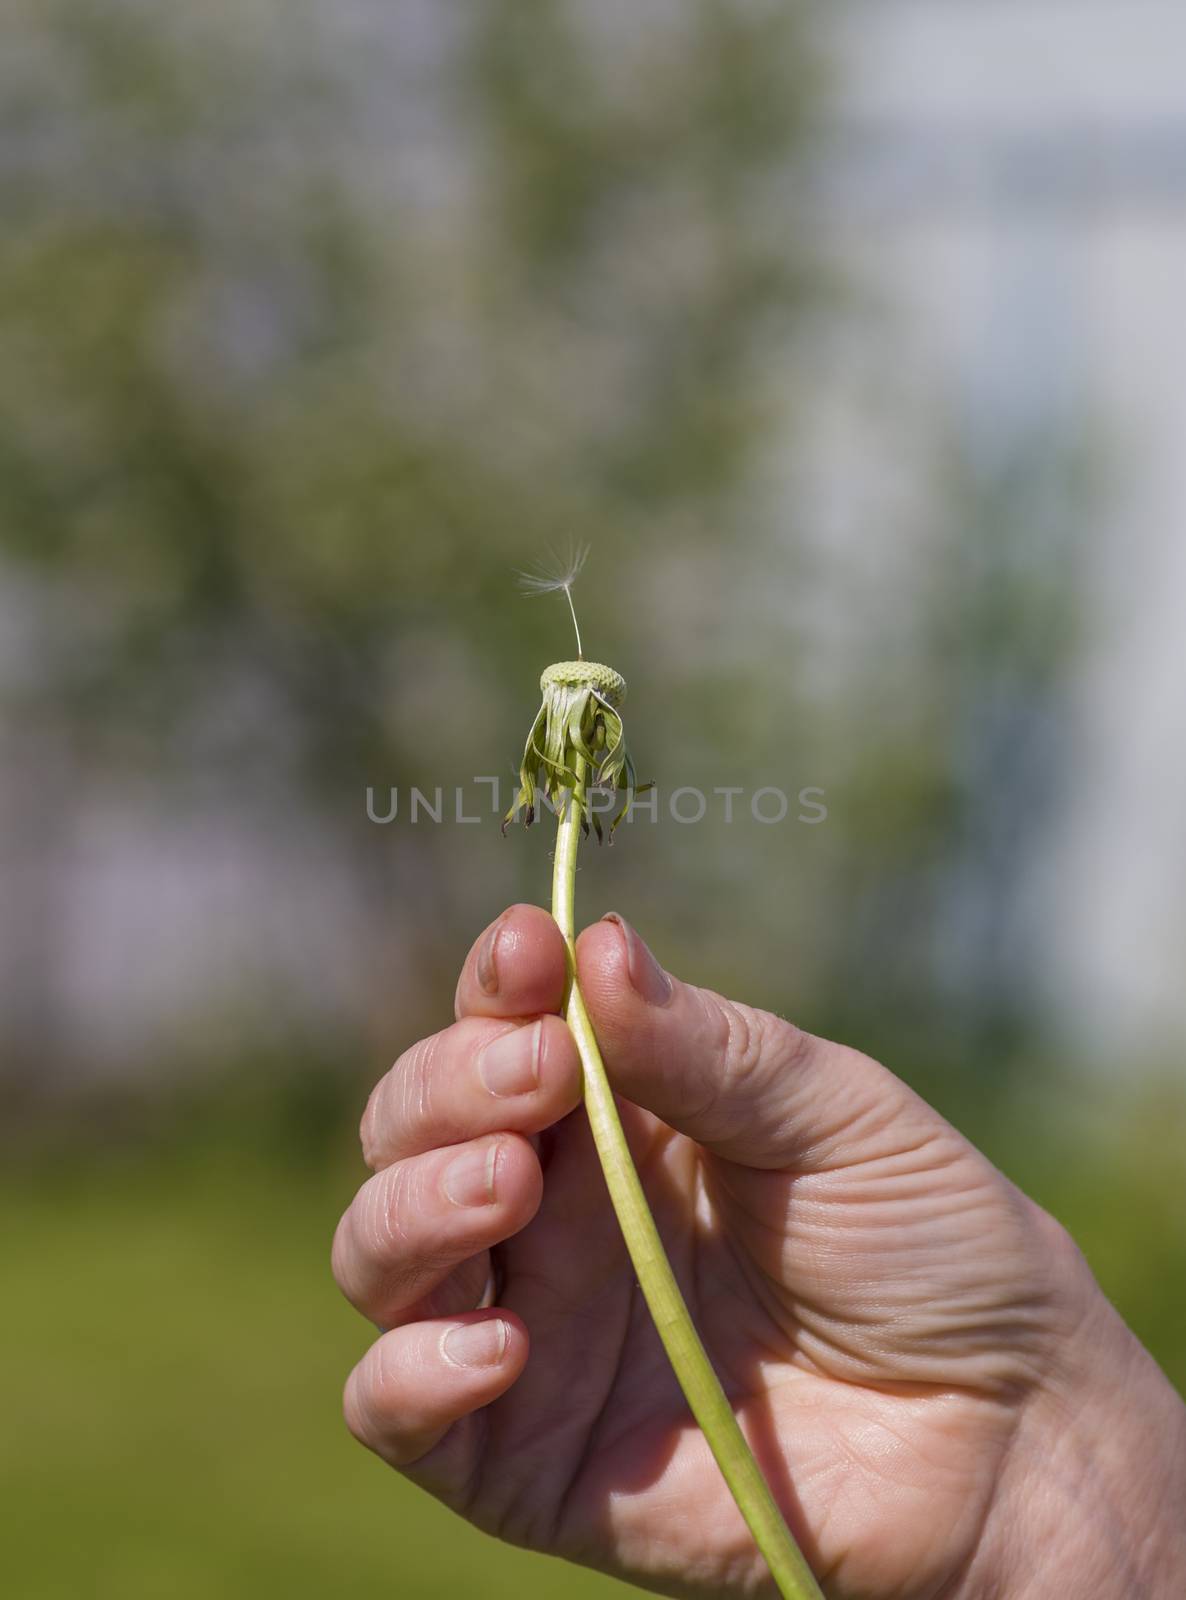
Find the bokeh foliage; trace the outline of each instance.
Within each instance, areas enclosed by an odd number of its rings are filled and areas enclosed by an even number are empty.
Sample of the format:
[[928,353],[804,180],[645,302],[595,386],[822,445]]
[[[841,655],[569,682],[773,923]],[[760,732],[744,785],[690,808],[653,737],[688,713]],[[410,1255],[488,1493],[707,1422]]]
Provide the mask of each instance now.
[[[291,805],[316,816],[374,918],[416,920],[398,979],[376,977],[368,992],[431,1014],[459,933],[493,902],[473,880],[527,893],[515,844],[490,868],[491,845],[455,831],[378,836],[363,814],[364,786],[449,783],[509,770],[539,669],[564,640],[562,618],[519,605],[509,575],[550,545],[588,537],[597,554],[584,596],[598,648],[631,670],[655,669],[652,703],[662,703],[664,661],[688,620],[655,598],[676,583],[703,593],[724,537],[759,539],[736,506],[775,411],[763,378],[768,342],[792,328],[812,289],[809,257],[772,208],[801,145],[814,90],[798,23],[772,9],[708,3],[638,18],[552,3],[489,6],[457,26],[417,7],[385,17],[257,3],[167,19],[149,6],[59,0],[9,21],[13,165],[4,178],[11,229],[0,262],[0,547],[37,635],[35,672],[7,698],[13,724],[61,739],[80,778],[144,773],[163,808],[221,790],[228,814]],[[46,1056],[39,1037],[13,1045]],[[387,1026],[398,1006],[374,1000]]]

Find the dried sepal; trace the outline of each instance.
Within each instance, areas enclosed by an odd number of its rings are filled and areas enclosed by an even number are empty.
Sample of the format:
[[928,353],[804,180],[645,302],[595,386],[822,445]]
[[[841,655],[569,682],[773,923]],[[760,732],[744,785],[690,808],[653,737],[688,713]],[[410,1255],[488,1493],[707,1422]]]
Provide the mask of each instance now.
[[[626,747],[621,708],[626,692],[625,680],[613,669],[598,663],[572,661],[553,664],[541,676],[542,703],[527,739],[520,768],[518,792],[503,822],[503,831],[521,813],[526,827],[532,823],[543,798],[557,814],[572,802],[579,807],[582,834],[587,838],[591,824],[599,842],[607,837],[599,812],[589,804],[588,791],[597,788],[621,791],[623,799],[607,830],[609,843],[633,796],[652,787],[640,784]],[[584,762],[582,780],[578,782],[577,763]]]

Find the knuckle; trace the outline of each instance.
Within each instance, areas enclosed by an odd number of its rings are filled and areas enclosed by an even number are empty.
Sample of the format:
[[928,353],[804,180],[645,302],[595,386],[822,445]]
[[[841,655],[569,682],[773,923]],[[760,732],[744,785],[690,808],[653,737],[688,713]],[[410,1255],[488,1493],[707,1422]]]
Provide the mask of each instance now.
[[770,1013],[732,1001],[722,1001],[724,1036],[724,1088],[730,1096],[747,1100],[771,1078],[782,1075],[797,1064],[810,1049],[810,1036],[791,1023]]
[[369,1308],[376,1297],[377,1285],[388,1282],[402,1267],[408,1253],[406,1227],[407,1203],[404,1196],[409,1184],[401,1168],[388,1168],[362,1186],[340,1224],[334,1241],[333,1256],[335,1278],[346,1297],[360,1309]]
[[1035,1277],[1041,1277],[1051,1292],[1068,1303],[1077,1303],[1093,1281],[1090,1268],[1082,1250],[1066,1226],[1049,1212],[1023,1194],[1031,1258],[1035,1264]]
[[388,1261],[397,1256],[407,1244],[409,1223],[416,1200],[417,1184],[412,1170],[402,1163],[386,1169],[365,1185],[358,1195],[359,1234],[363,1248],[369,1256],[381,1262]]
[[383,1076],[370,1092],[359,1126],[359,1137],[364,1163],[373,1170],[377,1168],[379,1147],[379,1129],[382,1123],[382,1108],[390,1078],[390,1073]]
[[416,1042],[402,1059],[394,1079],[394,1085],[397,1095],[397,1105],[393,1119],[401,1129],[426,1120],[430,1107],[430,1091],[432,1059],[435,1053],[435,1036]]
[[348,1377],[343,1389],[342,1404],[343,1417],[347,1428],[354,1438],[364,1444],[368,1442],[369,1432],[362,1393],[364,1381],[360,1369],[355,1369]]
[[702,990],[705,1012],[705,1036],[709,1044],[707,1059],[715,1063],[701,1105],[694,1113],[713,1140],[732,1140],[744,1134],[759,1107],[766,1118],[778,1116],[785,1096],[771,1094],[771,1088],[811,1050],[812,1037],[777,1015]]
[[763,1056],[775,1073],[783,1073],[799,1068],[808,1062],[817,1044],[814,1036],[783,1017],[764,1011],[753,1013],[759,1019],[763,1035]]
[[398,1421],[401,1407],[401,1386],[398,1381],[399,1375],[396,1363],[393,1359],[390,1342],[385,1338],[380,1338],[371,1351],[369,1395],[371,1410],[375,1420],[389,1428]]
[[749,1007],[725,1000],[722,1005],[725,1038],[724,1051],[725,1071],[723,1076],[725,1089],[731,1094],[744,1089],[750,1083],[760,1066],[762,1057],[762,1031]]
[[722,1097],[727,1069],[720,1064],[727,1062],[730,1034],[727,1002],[707,990],[692,990],[698,1003],[700,1019],[694,1031],[706,1046],[697,1058],[700,1069],[696,1076],[702,1083],[702,1092],[696,1096],[696,1104],[686,1104],[687,1115],[698,1124],[707,1120]]
[[348,1209],[339,1220],[335,1230],[331,1248],[331,1272],[338,1287],[349,1299],[352,1276],[352,1210]]
[[376,1172],[388,1161],[407,1130],[427,1124],[432,1119],[434,1070],[441,1035],[434,1035],[416,1042],[396,1062],[371,1093],[360,1124],[360,1139],[365,1163]]
[[370,1350],[348,1378],[343,1395],[343,1413],[348,1428],[357,1439],[370,1446],[391,1434],[398,1426],[400,1408],[395,1393],[394,1377],[385,1340],[380,1339]]

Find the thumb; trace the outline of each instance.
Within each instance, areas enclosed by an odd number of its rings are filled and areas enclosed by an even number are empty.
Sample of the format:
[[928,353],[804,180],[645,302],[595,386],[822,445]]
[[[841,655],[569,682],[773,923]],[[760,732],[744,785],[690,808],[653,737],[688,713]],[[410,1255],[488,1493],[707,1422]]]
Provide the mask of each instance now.
[[577,945],[578,978],[614,1090],[721,1157],[751,1167],[816,1171],[845,1167],[916,1146],[945,1125],[936,1112],[882,1066],[855,1050],[817,1038],[779,1017],[681,982],[665,972],[635,930],[614,912],[583,932]]

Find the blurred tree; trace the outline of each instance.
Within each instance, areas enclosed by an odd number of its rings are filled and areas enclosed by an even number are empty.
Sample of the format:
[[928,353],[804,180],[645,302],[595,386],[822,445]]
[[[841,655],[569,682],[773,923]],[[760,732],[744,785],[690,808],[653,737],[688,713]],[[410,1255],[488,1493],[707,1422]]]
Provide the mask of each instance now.
[[[508,768],[541,661],[563,647],[562,619],[509,598],[508,572],[557,540],[591,537],[598,547],[586,597],[607,654],[645,627],[652,663],[687,623],[653,609],[655,555],[666,587],[703,562],[715,577],[721,533],[774,413],[764,381],[767,342],[791,334],[815,290],[785,196],[810,130],[816,83],[798,21],[780,9],[724,0],[647,10],[499,0],[462,19],[418,6],[384,12],[259,0],[182,15],[135,1],[51,0],[10,10],[2,26],[6,161],[0,179],[9,226],[0,256],[0,548],[30,633],[31,670],[9,677],[8,725],[57,744],[89,787],[29,795],[22,827],[48,860],[95,783],[142,775],[161,806],[216,798],[237,815],[312,807],[404,957],[393,993],[391,944],[376,947],[373,996],[427,1015],[458,939],[454,905],[476,857],[462,828],[379,833],[363,817],[364,785],[455,781]],[[45,919],[36,965],[51,982],[56,932]],[[48,996],[27,1051],[44,1071]],[[482,914],[467,891],[460,927]]]
[[[935,443],[933,512],[950,520],[931,534],[925,557],[912,568],[915,601],[901,613],[888,608],[870,651],[878,676],[852,695],[849,754],[844,779],[850,827],[841,893],[854,912],[827,964],[836,987],[826,1003],[845,1029],[867,1039],[871,1048],[930,1067],[991,1068],[998,1093],[1010,1068],[1031,1062],[1043,1006],[1042,866],[1065,803],[1072,766],[1074,668],[1085,623],[1077,574],[1099,484],[1098,450],[1080,427],[1054,424],[1031,432],[993,459],[982,459],[958,430],[941,429]],[[860,985],[843,984],[843,973],[860,971]]]

